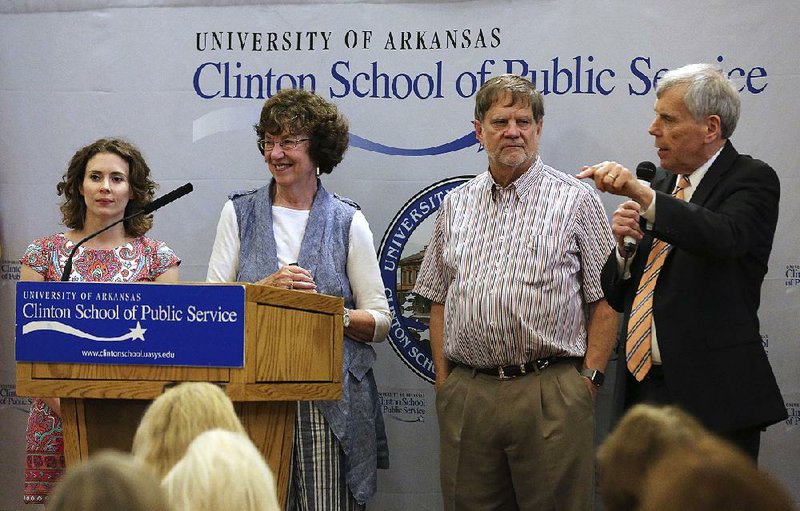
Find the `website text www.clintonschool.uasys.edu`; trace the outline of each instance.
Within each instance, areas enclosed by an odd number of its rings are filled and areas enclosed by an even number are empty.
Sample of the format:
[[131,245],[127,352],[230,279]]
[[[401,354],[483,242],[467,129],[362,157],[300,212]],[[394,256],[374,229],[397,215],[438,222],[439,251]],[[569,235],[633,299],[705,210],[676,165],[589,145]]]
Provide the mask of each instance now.
[[84,357],[99,357],[103,358],[107,357],[114,358],[139,358],[160,359],[175,358],[175,353],[170,351],[160,352],[135,351],[125,350],[118,351],[116,350],[102,349],[104,350],[81,350],[81,355]]

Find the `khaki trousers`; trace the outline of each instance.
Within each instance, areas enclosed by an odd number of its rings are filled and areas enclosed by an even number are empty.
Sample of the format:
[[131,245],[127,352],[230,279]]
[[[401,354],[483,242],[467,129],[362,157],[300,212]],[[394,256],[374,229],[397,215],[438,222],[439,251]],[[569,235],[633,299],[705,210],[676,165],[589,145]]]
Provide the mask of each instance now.
[[570,362],[558,362],[540,371],[505,381],[457,365],[436,395],[441,451],[440,473],[445,511],[465,510],[591,511],[593,494],[594,426],[594,406],[593,399],[575,365]]

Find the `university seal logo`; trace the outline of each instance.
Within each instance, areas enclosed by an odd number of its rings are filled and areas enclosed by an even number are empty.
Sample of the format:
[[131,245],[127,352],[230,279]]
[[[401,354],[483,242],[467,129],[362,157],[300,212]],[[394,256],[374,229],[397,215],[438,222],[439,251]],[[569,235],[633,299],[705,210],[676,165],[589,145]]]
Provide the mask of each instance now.
[[[393,319],[389,335],[389,342],[401,359],[413,372],[432,384],[434,380],[434,367],[430,349],[429,332],[430,305],[429,301],[413,293],[416,277],[423,259],[425,249],[433,229],[434,213],[438,210],[445,195],[458,186],[470,180],[474,176],[461,176],[442,180],[422,190],[407,202],[390,223],[382,239],[379,250],[379,265]],[[424,224],[427,229],[417,229]]]

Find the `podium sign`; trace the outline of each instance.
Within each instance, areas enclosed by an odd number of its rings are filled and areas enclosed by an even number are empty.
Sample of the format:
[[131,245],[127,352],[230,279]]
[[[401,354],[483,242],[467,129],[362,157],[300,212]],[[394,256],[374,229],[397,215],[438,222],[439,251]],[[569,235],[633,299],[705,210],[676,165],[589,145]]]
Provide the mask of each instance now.
[[198,285],[184,286],[145,284],[18,282],[16,301],[16,358],[18,362],[36,362],[224,367],[240,368],[244,366],[245,324],[245,286],[229,286]]
[[[17,283],[17,395],[61,398],[65,459],[68,466],[104,448],[129,449],[138,423],[148,403],[171,385],[185,381],[208,381],[221,385],[232,401],[245,429],[274,471],[280,503],[285,504],[289,485],[296,400],[333,400],[342,398],[343,298],[251,284],[122,284],[61,282]],[[168,357],[149,353],[173,352]]]

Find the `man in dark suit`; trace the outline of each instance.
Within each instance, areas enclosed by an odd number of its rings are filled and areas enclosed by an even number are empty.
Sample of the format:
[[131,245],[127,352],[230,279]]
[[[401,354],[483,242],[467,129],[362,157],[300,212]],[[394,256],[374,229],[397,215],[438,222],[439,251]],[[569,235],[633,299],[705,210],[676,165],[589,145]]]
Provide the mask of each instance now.
[[648,131],[654,137],[661,165],[649,187],[623,166],[609,161],[585,168],[577,177],[593,179],[600,190],[631,198],[614,211],[612,229],[617,242],[602,272],[602,283],[608,304],[625,315],[620,344],[620,367],[627,369],[623,378],[625,407],[643,401],[679,405],[700,419],[706,426],[736,444],[757,459],[762,428],[787,418],[782,397],[761,342],[757,312],[777,221],[780,187],[776,172],[764,162],[738,153],[729,140],[738,120],[740,103],[737,91],[719,69],[709,65],[695,64],[668,72],[658,81],[655,117]]

